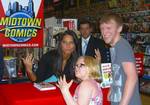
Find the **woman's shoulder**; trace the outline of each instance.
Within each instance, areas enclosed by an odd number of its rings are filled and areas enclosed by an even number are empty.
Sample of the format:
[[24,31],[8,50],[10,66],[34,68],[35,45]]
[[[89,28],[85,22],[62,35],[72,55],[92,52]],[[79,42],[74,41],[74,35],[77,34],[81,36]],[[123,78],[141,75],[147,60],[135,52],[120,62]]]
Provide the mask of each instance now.
[[42,56],[55,56],[57,53],[57,51],[55,50],[51,50],[47,52]]
[[87,87],[88,89],[92,89],[96,87],[97,87],[97,85],[96,81],[92,80],[85,80],[81,82],[80,87],[82,88],[83,86],[83,88]]
[[52,51],[49,51],[42,55],[41,60],[43,61],[47,61],[48,62],[55,59],[57,55],[56,51],[54,50],[50,50]]

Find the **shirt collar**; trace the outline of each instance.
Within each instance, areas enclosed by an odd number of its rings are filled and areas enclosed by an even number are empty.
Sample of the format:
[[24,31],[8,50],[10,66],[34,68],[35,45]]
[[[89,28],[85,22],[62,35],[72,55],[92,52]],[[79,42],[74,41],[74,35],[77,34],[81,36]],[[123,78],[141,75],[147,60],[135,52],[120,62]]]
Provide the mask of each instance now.
[[89,40],[91,36],[90,34],[89,37],[85,39],[85,38],[82,37],[82,41],[90,42],[89,41]]

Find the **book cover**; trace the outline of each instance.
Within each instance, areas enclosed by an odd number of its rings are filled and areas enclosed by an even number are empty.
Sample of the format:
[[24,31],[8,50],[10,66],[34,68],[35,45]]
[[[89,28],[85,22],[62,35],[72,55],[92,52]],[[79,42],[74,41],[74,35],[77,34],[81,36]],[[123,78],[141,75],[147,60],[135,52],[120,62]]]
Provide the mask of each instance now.
[[56,89],[56,85],[55,87],[54,85],[49,83],[42,82],[40,83],[35,83],[32,85],[36,88],[41,91],[51,90],[55,90]]
[[101,64],[101,68],[102,80],[101,87],[104,88],[110,87],[110,86],[112,82],[112,74],[111,63],[103,63]]

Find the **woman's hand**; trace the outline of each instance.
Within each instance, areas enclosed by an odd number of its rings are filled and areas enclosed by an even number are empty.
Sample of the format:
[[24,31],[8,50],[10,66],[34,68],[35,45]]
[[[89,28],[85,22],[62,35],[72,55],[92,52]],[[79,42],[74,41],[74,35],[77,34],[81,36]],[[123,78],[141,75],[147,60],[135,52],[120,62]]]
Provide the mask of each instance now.
[[60,88],[61,92],[64,93],[67,91],[69,91],[69,89],[73,82],[73,80],[72,80],[68,83],[66,82],[66,78],[64,74],[62,79],[62,77],[60,77],[59,81],[58,79],[58,84],[55,85],[59,88]]
[[72,80],[68,83],[66,82],[66,78],[64,74],[62,79],[62,77],[60,77],[59,81],[58,79],[58,84],[55,85],[59,88],[60,88],[62,94],[66,103],[66,105],[78,105],[74,100],[69,90],[69,89],[73,82],[73,80]]
[[101,62],[101,54],[99,50],[100,49],[95,49],[95,57],[99,65]]
[[26,69],[26,71],[31,72],[32,70],[32,66],[34,58],[33,60],[33,54],[29,54],[29,52],[25,58],[22,58],[24,64]]

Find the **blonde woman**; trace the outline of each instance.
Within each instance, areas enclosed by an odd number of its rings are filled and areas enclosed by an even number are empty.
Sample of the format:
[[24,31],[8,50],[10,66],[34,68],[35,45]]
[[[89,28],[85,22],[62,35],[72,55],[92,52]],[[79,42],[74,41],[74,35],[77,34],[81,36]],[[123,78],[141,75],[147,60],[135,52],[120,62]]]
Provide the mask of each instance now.
[[64,75],[63,78],[60,78],[57,85],[60,89],[62,93],[64,98],[67,105],[102,105],[102,92],[98,82],[95,80],[100,78],[100,72],[99,63],[98,65],[97,60],[92,57],[88,56],[80,56],[77,61],[75,67],[74,65],[75,75],[76,77],[81,80],[81,82],[77,87],[75,91],[73,98],[69,91],[69,89],[73,82],[72,80],[68,83],[66,82],[66,78]]

